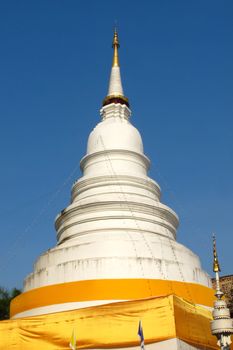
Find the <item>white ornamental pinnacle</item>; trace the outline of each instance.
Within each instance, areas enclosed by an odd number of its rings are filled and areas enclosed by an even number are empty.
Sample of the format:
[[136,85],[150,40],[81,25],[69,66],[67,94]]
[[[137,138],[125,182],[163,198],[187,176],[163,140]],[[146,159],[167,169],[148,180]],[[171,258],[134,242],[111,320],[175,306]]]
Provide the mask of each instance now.
[[124,96],[121,79],[120,71],[120,67],[118,66],[113,66],[111,71],[109,87],[108,94],[108,96],[113,96],[117,95]]
[[224,294],[220,288],[219,277],[220,267],[217,254],[216,245],[216,240],[213,234],[213,256],[214,254],[213,270],[216,276],[216,295],[217,299],[214,304],[214,308],[212,313],[213,315],[213,321],[211,321],[211,333],[217,337],[217,345],[223,350],[230,350],[230,344],[232,343],[231,338],[232,333],[233,335],[233,319],[230,318],[230,312],[225,301],[221,299]]

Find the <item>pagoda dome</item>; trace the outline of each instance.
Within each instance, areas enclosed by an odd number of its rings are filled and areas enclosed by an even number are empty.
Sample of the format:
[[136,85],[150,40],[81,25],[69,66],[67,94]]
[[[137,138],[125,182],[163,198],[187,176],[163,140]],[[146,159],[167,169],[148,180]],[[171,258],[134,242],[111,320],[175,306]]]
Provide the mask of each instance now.
[[140,133],[127,119],[118,117],[119,118],[108,118],[99,123],[93,130],[90,134],[88,141],[87,148],[87,154],[94,154],[92,153],[108,150],[115,150],[120,149],[134,152],[138,153],[143,154],[143,145]]

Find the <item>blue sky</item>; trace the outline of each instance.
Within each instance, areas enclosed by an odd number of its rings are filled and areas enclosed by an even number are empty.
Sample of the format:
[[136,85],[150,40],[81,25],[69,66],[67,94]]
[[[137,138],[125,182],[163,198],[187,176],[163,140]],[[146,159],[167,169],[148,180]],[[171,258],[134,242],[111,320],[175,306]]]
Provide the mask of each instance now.
[[114,23],[117,19],[121,44],[120,57],[124,90],[130,101],[133,113],[132,122],[142,133],[146,155],[150,157],[152,163],[150,174],[162,187],[163,201],[174,209],[180,217],[178,240],[189,247],[200,256],[203,267],[211,274],[212,262],[211,234],[215,231],[223,275],[233,273],[232,261],[233,171],[233,71],[232,67],[233,57],[233,4],[231,0],[217,1],[213,0],[113,1],[44,0],[36,1],[8,1],[0,2],[0,115],[1,119],[0,138],[0,161],[1,167],[0,184],[1,202],[0,285],[10,288],[16,286],[21,288],[23,279],[32,270],[33,262],[44,251],[55,244],[54,218],[69,202],[71,185],[80,174],[79,162],[85,151],[88,134],[100,119],[98,111],[106,94],[112,57],[111,43]]

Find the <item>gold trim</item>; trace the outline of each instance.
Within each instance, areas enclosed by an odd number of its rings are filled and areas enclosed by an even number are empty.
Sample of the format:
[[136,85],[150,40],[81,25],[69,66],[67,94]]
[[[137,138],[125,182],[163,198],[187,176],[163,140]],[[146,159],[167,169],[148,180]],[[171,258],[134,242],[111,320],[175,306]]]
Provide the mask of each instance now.
[[116,94],[112,95],[109,95],[105,97],[103,101],[103,105],[110,100],[116,98],[116,99],[120,99],[127,103],[128,105],[129,101],[128,98],[122,95]]
[[117,29],[115,28],[113,40],[112,46],[114,50],[113,59],[112,67],[120,67],[119,61],[118,48],[120,47],[119,42],[118,36]]
[[218,259],[217,251],[216,246],[216,239],[214,233],[213,235],[213,255],[214,259],[213,264],[213,272],[219,272],[221,271]]

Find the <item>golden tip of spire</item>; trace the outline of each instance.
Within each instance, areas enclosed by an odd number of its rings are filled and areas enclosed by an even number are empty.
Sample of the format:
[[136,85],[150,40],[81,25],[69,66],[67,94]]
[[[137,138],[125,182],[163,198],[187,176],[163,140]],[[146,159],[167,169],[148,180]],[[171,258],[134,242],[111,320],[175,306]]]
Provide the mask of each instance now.
[[213,259],[214,257],[213,266],[213,272],[219,272],[221,271],[218,259],[217,251],[216,246],[216,238],[214,234],[213,235]]
[[120,65],[119,66],[119,61],[118,48],[120,47],[119,42],[117,28],[115,27],[114,31],[114,35],[113,39],[112,46],[114,50],[113,61],[112,65],[113,67],[115,66],[119,67]]
[[120,46],[119,43],[118,34],[117,29],[115,26],[114,33],[114,34],[112,46],[114,49],[114,45],[115,46],[119,47]]

